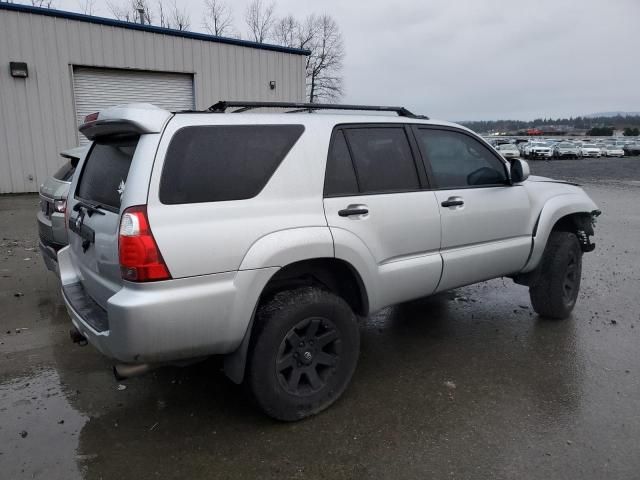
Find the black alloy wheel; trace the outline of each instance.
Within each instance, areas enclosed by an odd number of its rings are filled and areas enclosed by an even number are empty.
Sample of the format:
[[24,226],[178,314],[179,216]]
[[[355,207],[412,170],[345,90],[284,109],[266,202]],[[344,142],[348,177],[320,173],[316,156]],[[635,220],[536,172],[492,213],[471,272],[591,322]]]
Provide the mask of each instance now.
[[277,375],[283,389],[293,395],[307,395],[316,392],[325,387],[329,378],[335,371],[335,367],[339,362],[341,350],[341,342],[340,333],[329,319],[320,317],[311,317],[300,321],[288,332],[280,345],[275,366]]

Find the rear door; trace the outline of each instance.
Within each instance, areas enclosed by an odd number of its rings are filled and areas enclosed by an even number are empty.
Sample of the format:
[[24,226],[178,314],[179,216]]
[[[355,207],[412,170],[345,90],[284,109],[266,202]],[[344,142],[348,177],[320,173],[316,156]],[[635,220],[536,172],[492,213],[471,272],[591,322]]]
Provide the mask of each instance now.
[[69,240],[72,260],[81,277],[84,289],[97,303],[106,308],[107,301],[122,285],[119,263],[118,246],[118,235],[121,199],[126,185],[129,172],[139,139],[136,134],[114,138],[103,138],[94,142],[81,168],[75,188],[70,192],[68,201],[69,221]]
[[528,230],[530,215],[530,201],[525,186],[509,184],[505,161],[483,143],[467,132],[458,129],[422,126],[413,128],[433,185],[441,217],[442,233],[441,250],[444,266],[438,292],[468,284],[517,272],[525,265],[532,245],[532,232]]
[[363,252],[369,252],[378,283],[373,308],[379,307],[430,294],[435,290],[441,273],[442,263],[438,250],[440,245],[440,218],[434,193],[427,190],[425,171],[415,160],[416,149],[407,127],[397,124],[387,125],[354,125],[340,127],[334,131],[326,167],[324,199],[325,213],[335,241],[336,256],[345,258],[349,253],[341,251],[348,242],[355,242]]

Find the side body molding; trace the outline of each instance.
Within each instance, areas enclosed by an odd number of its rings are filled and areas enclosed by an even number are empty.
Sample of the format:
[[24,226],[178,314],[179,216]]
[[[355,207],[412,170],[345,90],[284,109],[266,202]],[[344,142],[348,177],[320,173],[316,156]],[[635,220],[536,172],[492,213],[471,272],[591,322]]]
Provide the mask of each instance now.
[[563,217],[571,214],[580,213],[589,214],[598,208],[594,202],[585,194],[572,194],[558,195],[552,198],[545,203],[539,217],[536,230],[533,239],[533,248],[529,259],[521,273],[526,273],[531,271],[536,268],[540,261],[549,237],[552,230],[557,221]]

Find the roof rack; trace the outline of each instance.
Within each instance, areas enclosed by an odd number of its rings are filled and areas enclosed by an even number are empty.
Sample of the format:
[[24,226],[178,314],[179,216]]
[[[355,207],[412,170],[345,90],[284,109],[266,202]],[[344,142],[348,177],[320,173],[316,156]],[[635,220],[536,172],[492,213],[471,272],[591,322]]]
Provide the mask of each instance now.
[[341,110],[364,111],[395,112],[398,116],[412,118],[428,119],[428,117],[421,115],[417,115],[403,107],[389,106],[356,105],[334,104],[305,103],[287,102],[269,102],[247,101],[220,101],[208,108],[208,112],[215,113],[225,113],[228,108],[237,108],[229,113],[239,113],[258,108],[277,108],[294,109],[285,113],[312,112],[318,110]]

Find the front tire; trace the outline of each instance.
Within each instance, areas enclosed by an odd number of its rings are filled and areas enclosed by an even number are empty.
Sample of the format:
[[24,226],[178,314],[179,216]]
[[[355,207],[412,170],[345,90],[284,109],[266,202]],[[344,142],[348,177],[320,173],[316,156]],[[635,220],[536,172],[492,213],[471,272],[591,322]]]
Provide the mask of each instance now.
[[350,381],[355,369],[359,354],[359,330],[356,318],[348,304],[341,298],[329,292],[313,287],[305,287],[281,292],[259,308],[252,340],[247,379],[248,385],[258,405],[268,415],[281,421],[295,421],[320,412],[335,402],[343,393]]
[[568,232],[553,231],[550,236],[535,278],[529,289],[531,302],[534,310],[542,317],[557,319],[563,319],[568,317],[574,308],[579,292],[581,278],[582,260],[582,250],[579,242],[575,234]]

